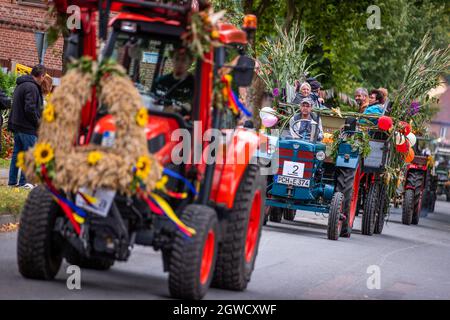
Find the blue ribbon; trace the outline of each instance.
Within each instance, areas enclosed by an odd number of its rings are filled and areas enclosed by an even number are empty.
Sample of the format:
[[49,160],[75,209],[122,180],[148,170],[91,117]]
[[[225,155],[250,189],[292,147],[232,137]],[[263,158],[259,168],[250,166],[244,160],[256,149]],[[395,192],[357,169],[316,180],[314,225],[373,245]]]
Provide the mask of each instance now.
[[74,203],[58,194],[54,192],[49,188],[47,188],[51,193],[61,201],[68,205],[77,215],[83,218],[85,218],[87,215],[81,208],[77,207]]
[[190,181],[189,181],[184,177],[177,173],[169,169],[165,168],[163,170],[163,174],[165,174],[171,177],[178,179],[182,181],[187,185],[191,192],[195,195],[197,195],[197,192],[195,188]]
[[231,90],[231,95],[233,100],[238,107],[247,117],[251,117],[252,115],[252,113],[248,110],[246,108],[240,101],[237,97],[237,95],[232,91]]

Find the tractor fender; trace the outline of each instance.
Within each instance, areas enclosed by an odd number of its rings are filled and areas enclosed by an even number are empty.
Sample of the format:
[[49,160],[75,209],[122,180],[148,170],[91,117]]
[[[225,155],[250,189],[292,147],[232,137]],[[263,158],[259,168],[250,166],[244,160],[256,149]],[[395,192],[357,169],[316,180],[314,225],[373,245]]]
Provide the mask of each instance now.
[[255,156],[259,148],[260,138],[258,133],[247,129],[239,128],[235,130],[221,130],[226,136],[219,149],[218,156],[215,168],[213,183],[210,199],[216,203],[224,205],[228,208],[232,209],[234,202],[235,196],[240,183],[246,169],[249,164],[257,164],[257,160]]

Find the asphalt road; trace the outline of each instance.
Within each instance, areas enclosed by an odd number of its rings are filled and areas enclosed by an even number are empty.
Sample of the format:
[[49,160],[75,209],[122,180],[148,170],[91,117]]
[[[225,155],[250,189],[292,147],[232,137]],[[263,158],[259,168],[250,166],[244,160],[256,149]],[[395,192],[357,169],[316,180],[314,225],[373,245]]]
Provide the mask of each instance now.
[[[400,210],[391,210],[390,220],[385,227],[382,235],[364,236],[360,234],[360,218],[356,220],[355,231],[351,238],[332,242],[326,239],[325,219],[312,215],[297,215],[295,222],[270,223],[264,228],[255,270],[247,290],[243,292],[233,292],[215,289],[210,289],[205,299],[401,299],[450,299],[450,203],[439,201],[436,206],[436,212],[421,219],[418,226],[406,226],[401,224]],[[65,262],[55,281],[47,282],[23,279],[19,274],[16,263],[16,233],[1,233],[0,238],[0,299],[168,299],[167,274],[162,271],[162,260],[159,252],[155,252],[150,248],[136,247],[128,263],[115,263],[111,270],[106,272],[82,270],[80,290],[69,290],[66,286],[67,276]],[[369,289],[366,283],[379,273],[379,288]],[[378,282],[369,281],[372,285]],[[373,270],[380,271],[373,274]]]

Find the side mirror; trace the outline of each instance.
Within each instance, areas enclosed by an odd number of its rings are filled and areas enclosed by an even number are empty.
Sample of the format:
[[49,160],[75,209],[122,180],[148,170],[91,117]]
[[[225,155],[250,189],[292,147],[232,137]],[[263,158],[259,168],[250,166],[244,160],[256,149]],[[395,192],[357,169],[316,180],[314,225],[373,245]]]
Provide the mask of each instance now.
[[233,79],[237,86],[242,87],[246,87],[250,86],[253,79],[254,70],[255,66],[255,60],[245,55],[241,55],[239,59],[237,64],[234,68],[233,73]]

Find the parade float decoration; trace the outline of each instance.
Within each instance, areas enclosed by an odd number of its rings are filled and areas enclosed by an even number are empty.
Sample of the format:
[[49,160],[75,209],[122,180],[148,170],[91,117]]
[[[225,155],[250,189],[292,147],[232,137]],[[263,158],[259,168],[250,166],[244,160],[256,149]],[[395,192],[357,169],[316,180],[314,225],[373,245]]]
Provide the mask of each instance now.
[[[83,58],[71,64],[70,69],[62,79],[61,85],[55,89],[51,99],[43,111],[43,120],[40,126],[36,145],[25,153],[19,154],[17,164],[25,173],[28,179],[35,183],[43,183],[53,195],[71,222],[76,232],[80,234],[80,226],[87,214],[71,200],[71,195],[81,196],[88,205],[94,206],[96,199],[89,194],[93,190],[111,190],[127,196],[137,196],[144,200],[155,214],[166,215],[187,236],[195,235],[195,230],[183,224],[166,201],[155,192],[159,190],[172,197],[182,199],[186,195],[173,193],[165,187],[167,175],[174,176],[173,172],[163,168],[149,152],[144,129],[148,121],[147,111],[142,105],[140,95],[126,75],[122,67],[111,61],[106,61],[98,65],[89,58]],[[92,144],[76,145],[82,108],[91,97],[93,85],[96,89],[100,103],[107,106],[109,112],[114,119],[116,129],[113,147]],[[192,192],[197,192],[185,178],[175,176],[189,185]]]

